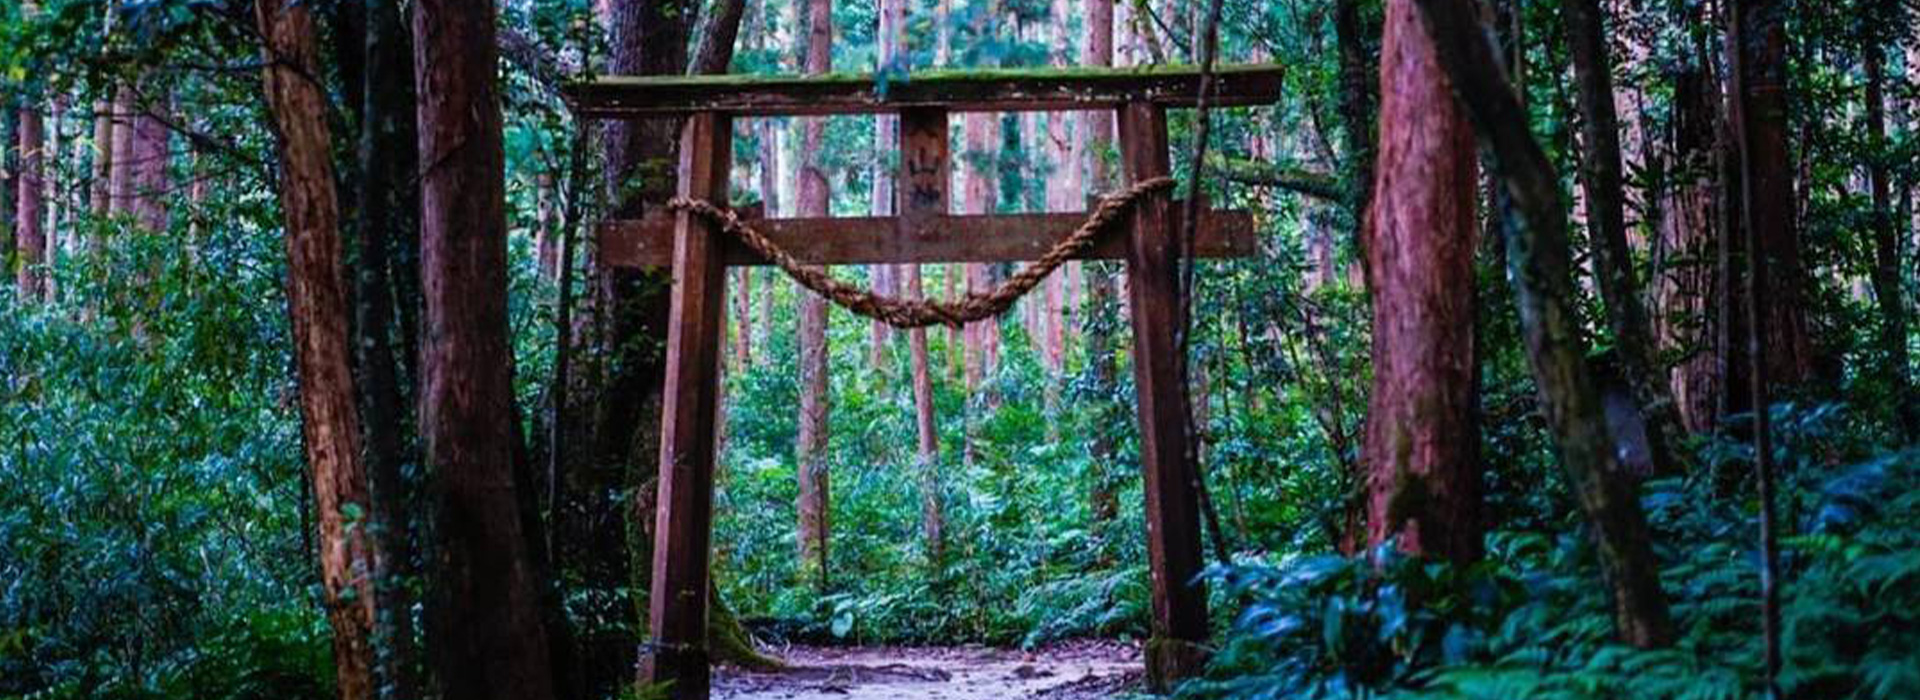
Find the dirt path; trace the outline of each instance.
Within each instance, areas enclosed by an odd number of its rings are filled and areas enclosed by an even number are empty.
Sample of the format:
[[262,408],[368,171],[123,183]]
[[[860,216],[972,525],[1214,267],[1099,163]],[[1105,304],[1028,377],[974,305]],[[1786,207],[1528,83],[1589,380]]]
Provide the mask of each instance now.
[[716,669],[713,697],[718,700],[1093,700],[1108,698],[1138,685],[1141,674],[1139,651],[1135,646],[1109,642],[1075,642],[1029,652],[976,646],[924,648],[842,648],[794,647],[779,654],[794,668],[782,673],[751,673],[736,669]]

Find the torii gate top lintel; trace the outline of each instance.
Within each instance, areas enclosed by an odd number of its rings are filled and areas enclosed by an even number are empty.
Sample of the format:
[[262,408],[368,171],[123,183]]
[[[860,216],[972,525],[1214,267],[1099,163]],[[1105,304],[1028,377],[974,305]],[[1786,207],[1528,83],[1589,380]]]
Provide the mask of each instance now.
[[[564,92],[576,115],[585,118],[633,118],[681,116],[707,110],[742,116],[772,116],[881,113],[916,107],[937,107],[953,112],[1082,110],[1114,108],[1132,102],[1147,102],[1166,107],[1192,107],[1200,100],[1202,73],[1197,67],[1178,65],[1113,68],[1072,68],[937,70],[893,76],[864,73],[831,73],[818,75],[604,76],[566,86]],[[1216,66],[1207,102],[1214,106],[1250,106],[1270,104],[1279,99],[1284,70],[1272,64]]]
[[[1202,567],[1197,466],[1191,463],[1178,331],[1185,322],[1179,296],[1177,230],[1193,229],[1192,254],[1204,258],[1253,253],[1253,220],[1245,213],[1202,210],[1197,227],[1183,227],[1171,196],[1167,109],[1197,105],[1205,82],[1209,106],[1244,106],[1272,103],[1280,97],[1281,69],[1271,66],[1226,66],[1204,78],[1195,67],[998,70],[912,74],[880,84],[870,75],[785,76],[605,77],[568,87],[568,100],[581,118],[631,119],[684,118],[679,147],[677,214],[601,224],[602,264],[672,267],[673,275],[666,350],[650,617],[651,639],[642,679],[667,684],[675,700],[705,700],[711,679],[706,641],[720,349],[728,264],[762,264],[770,256],[798,280],[814,264],[1014,261],[1074,257],[1122,259],[1126,269],[1153,610],[1145,653],[1149,686],[1159,691],[1202,670],[1208,626]],[[726,208],[734,117],[875,113],[899,114],[899,166],[894,217],[765,220]],[[949,114],[970,111],[1055,111],[1113,109],[1127,195],[1106,200],[1090,214],[950,215],[952,164]],[[1014,277],[1033,281],[1052,268],[1035,268]],[[749,251],[728,232],[759,242]],[[1005,310],[1002,304],[974,315],[981,319]],[[1110,227],[1116,235],[1089,237]],[[1125,201],[1124,218],[1111,213]]]

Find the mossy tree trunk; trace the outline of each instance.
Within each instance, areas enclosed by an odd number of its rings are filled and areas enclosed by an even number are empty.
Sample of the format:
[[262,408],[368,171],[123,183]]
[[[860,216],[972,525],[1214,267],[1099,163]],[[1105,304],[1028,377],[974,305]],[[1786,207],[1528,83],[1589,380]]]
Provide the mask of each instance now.
[[1557,176],[1535,136],[1472,0],[1410,0],[1417,8],[1459,105],[1463,106],[1507,196],[1502,215],[1509,277],[1513,285],[1529,358],[1551,434],[1568,481],[1581,504],[1598,547],[1603,576],[1611,593],[1617,637],[1643,649],[1671,645],[1674,631],[1644,515],[1632,482],[1621,478],[1619,462],[1574,313],[1570,244],[1567,235],[1567,214],[1561,202]]

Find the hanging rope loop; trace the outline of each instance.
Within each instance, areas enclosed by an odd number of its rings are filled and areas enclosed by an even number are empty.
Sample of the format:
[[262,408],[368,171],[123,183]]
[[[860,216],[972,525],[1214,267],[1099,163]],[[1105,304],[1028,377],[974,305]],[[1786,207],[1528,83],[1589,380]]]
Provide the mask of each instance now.
[[1172,177],[1159,177],[1135,183],[1126,189],[1103,198],[1084,223],[1040,257],[988,292],[970,292],[955,302],[892,298],[834,279],[825,268],[802,263],[731,211],[704,199],[677,197],[668,202],[667,208],[700,217],[716,225],[784,271],[795,282],[855,314],[905,329],[942,325],[957,328],[966,324],[996,317],[1007,311],[1016,301],[1036,288],[1052,271],[1086,249],[1124,218],[1148,195],[1171,188],[1177,183]]

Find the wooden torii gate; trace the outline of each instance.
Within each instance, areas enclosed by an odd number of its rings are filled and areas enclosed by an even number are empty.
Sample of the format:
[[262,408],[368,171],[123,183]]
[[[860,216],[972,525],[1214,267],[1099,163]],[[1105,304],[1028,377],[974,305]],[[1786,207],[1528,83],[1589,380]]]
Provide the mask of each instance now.
[[[607,119],[683,119],[677,172],[680,197],[726,203],[734,116],[898,113],[901,157],[896,217],[754,219],[748,223],[799,261],[814,265],[1020,261],[1036,259],[1084,222],[1086,214],[950,215],[950,113],[1116,109],[1121,159],[1128,182],[1138,183],[1171,175],[1166,110],[1198,103],[1203,78],[1193,67],[935,72],[893,79],[881,90],[871,75],[644,77],[611,76],[571,86],[567,93],[577,117]],[[718,375],[727,265],[764,265],[767,261],[706,218],[684,212],[641,220],[604,222],[598,233],[600,259],[609,265],[673,268],[650,615],[653,641],[642,679],[669,684],[672,698],[707,699],[711,679],[706,641]],[[1126,260],[1152,589],[1152,636],[1145,651],[1150,684],[1160,689],[1199,670],[1208,633],[1205,589],[1194,580],[1203,567],[1196,472],[1187,461],[1186,386],[1178,380],[1176,330],[1181,327],[1175,239],[1181,212],[1164,188],[1136,203],[1125,236],[1106,236],[1078,257]],[[1271,66],[1232,66],[1215,69],[1208,104],[1231,107],[1272,103],[1281,93],[1281,69]],[[1203,211],[1191,246],[1198,257],[1245,256],[1256,249],[1252,218],[1244,212]]]

